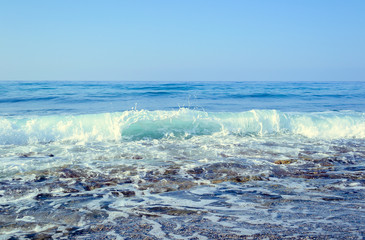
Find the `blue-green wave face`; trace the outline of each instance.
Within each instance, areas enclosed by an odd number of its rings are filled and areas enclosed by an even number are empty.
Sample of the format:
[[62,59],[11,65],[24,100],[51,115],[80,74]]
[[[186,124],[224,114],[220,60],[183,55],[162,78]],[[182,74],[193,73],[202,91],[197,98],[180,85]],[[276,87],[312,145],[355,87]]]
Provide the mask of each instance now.
[[189,138],[195,136],[219,134],[220,135],[254,136],[281,135],[295,135],[313,138],[333,139],[340,138],[365,138],[365,114],[351,111],[341,112],[303,113],[285,113],[274,110],[256,110],[234,113],[219,112],[211,113],[186,109],[181,109],[176,111],[131,111],[82,115],[22,117],[0,117],[0,144],[20,144],[63,141],[90,142],[109,141],[117,141],[170,138]]

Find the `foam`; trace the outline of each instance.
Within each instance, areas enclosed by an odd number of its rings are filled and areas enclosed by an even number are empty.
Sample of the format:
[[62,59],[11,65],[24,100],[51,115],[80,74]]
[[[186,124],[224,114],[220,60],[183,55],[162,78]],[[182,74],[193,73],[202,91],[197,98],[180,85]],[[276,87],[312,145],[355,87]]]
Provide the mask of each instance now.
[[222,135],[233,134],[241,136],[255,135],[260,136],[288,134],[294,134],[311,138],[337,139],[342,138],[365,138],[365,117],[364,113],[348,111],[342,112],[298,113],[285,113],[274,110],[254,110],[236,113],[209,113],[201,111],[189,110],[184,108],[176,111],[149,111],[145,110],[83,115],[16,117],[0,117],[0,145],[19,144],[44,143],[59,141],[65,141],[81,143],[91,142],[114,141],[171,138],[188,138],[195,136],[218,134]]

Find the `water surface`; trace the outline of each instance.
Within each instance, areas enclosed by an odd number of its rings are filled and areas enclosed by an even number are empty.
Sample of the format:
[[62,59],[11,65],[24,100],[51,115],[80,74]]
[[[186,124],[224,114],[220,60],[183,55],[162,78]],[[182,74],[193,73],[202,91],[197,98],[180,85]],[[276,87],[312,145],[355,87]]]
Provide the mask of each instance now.
[[360,239],[364,238],[365,180],[365,82],[298,82],[186,82],[1,82],[0,90],[0,232],[5,239],[48,237],[70,239],[81,238],[108,239],[194,239],[293,238],[313,238]]

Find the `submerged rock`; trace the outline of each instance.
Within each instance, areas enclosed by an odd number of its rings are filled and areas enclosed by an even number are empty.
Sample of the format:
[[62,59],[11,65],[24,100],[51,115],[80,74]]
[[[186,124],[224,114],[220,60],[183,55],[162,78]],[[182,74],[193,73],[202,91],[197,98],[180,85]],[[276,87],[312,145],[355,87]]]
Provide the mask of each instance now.
[[290,164],[295,162],[295,160],[277,160],[273,163],[278,164]]
[[37,195],[37,197],[36,195],[34,199],[40,201],[42,201],[47,200],[52,198],[54,196],[50,193],[41,193]]
[[127,197],[131,197],[136,196],[136,195],[135,191],[129,190],[115,190],[117,191],[113,191],[111,192],[113,196],[119,197],[120,196]]

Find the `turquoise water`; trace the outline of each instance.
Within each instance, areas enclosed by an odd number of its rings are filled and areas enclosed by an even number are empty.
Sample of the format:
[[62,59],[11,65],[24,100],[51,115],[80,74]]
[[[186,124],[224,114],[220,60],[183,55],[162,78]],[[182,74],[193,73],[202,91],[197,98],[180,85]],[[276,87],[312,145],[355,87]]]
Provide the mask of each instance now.
[[44,236],[56,238],[126,239],[150,238],[154,239],[227,238],[304,237],[315,238],[360,239],[364,237],[365,179],[365,82],[222,82],[169,82],[0,82],[0,233],[6,238],[34,238]]

